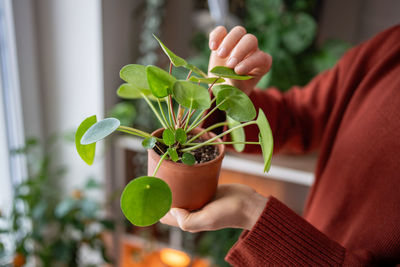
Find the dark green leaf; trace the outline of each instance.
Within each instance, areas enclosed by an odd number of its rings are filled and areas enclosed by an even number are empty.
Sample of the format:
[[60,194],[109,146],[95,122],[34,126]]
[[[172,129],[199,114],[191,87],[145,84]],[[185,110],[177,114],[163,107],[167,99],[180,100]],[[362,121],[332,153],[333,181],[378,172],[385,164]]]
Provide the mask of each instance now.
[[206,109],[210,107],[211,103],[209,94],[207,89],[201,86],[192,83],[188,81],[178,81],[174,84],[173,91],[173,95],[176,101],[183,106],[187,108],[198,109]]
[[156,138],[152,137],[147,137],[149,138],[145,138],[142,142],[142,146],[146,149],[152,149],[155,145],[157,141]]
[[104,227],[108,230],[114,230],[115,226],[114,222],[111,220],[105,219],[103,219],[99,221],[103,227]]
[[178,128],[175,133],[175,137],[176,141],[177,141],[181,144],[183,144],[187,141],[187,137],[186,133],[182,128]]
[[224,110],[228,116],[235,120],[240,122],[249,121],[255,118],[256,112],[254,106],[252,102],[247,95],[235,87],[228,85],[218,85],[213,88],[217,92],[217,98],[216,102],[218,106],[221,102],[222,103],[219,107],[220,110]]
[[177,162],[179,159],[179,157],[177,152],[175,148],[168,148],[167,151],[172,161]]
[[165,145],[169,146],[174,144],[175,142],[175,136],[173,131],[169,129],[165,129],[163,132],[162,136],[163,138],[163,142],[164,140]]
[[194,165],[196,162],[195,158],[191,153],[187,152],[185,152],[182,156],[182,158],[181,159],[184,164],[189,165]]
[[246,75],[238,75],[234,70],[227,67],[221,66],[215,66],[210,72],[215,75],[218,76],[231,79],[238,80],[248,80],[252,78],[254,78],[253,77]]
[[[243,128],[243,127],[235,130],[230,133],[232,141],[235,142],[245,142],[245,132]],[[230,129],[235,127],[236,126],[240,125],[240,121],[239,123],[228,116],[227,117],[228,126]],[[244,150],[245,146],[245,144],[233,144],[234,149],[238,152],[242,152]]]
[[94,143],[106,137],[115,131],[120,126],[120,122],[118,119],[112,118],[107,118],[96,123],[89,128],[83,136],[81,140],[81,144],[85,145]]
[[172,194],[168,185],[162,180],[158,178],[149,176],[142,176],[131,181],[125,188],[121,196],[121,200],[120,202],[122,211],[126,218],[133,224],[139,226],[146,226],[154,224],[168,212],[171,206],[172,200]]
[[169,49],[153,34],[154,37],[158,42],[163,50],[170,60],[174,66],[178,67],[187,65],[187,62],[182,58],[178,56]]
[[122,79],[128,83],[135,86],[135,88],[141,91],[142,90],[149,90],[149,86],[147,82],[146,69],[146,67],[142,65],[136,64],[131,64],[123,67],[120,71],[120,75],[121,79]]
[[222,78],[211,77],[209,78],[199,78],[195,76],[191,76],[189,79],[189,81],[198,82],[208,84],[216,84],[225,82],[226,81]]
[[287,49],[293,53],[299,53],[303,51],[313,42],[315,34],[317,27],[315,20],[308,14],[304,13],[299,13],[294,17],[286,16],[290,22],[284,31],[282,35],[282,40]]
[[264,113],[260,108],[259,111],[258,116],[256,121],[259,129],[260,130],[259,139],[260,144],[262,149],[262,153],[264,161],[264,172],[270,171],[269,170],[271,165],[271,161],[273,150],[273,138],[272,131],[269,124],[267,119]]
[[146,71],[148,83],[151,91],[154,96],[158,98],[162,98],[169,95],[171,93],[171,89],[173,85],[176,80],[176,78],[175,78],[167,72],[155,66],[150,65],[146,67]]
[[93,116],[86,118],[79,126],[75,134],[75,144],[77,151],[79,155],[88,165],[92,165],[94,160],[95,154],[96,145],[94,142],[93,144],[85,145],[81,144],[81,140],[83,136],[92,125],[94,125],[97,121],[96,115],[93,115]]

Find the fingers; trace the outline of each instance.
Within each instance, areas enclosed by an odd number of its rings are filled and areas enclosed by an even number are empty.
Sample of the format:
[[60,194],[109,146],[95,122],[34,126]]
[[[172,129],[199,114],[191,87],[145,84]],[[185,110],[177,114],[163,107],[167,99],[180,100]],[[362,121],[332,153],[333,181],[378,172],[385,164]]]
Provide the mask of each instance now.
[[201,231],[210,230],[213,228],[209,226],[211,216],[207,216],[207,213],[202,211],[192,212],[188,212],[187,210],[176,208],[172,208],[171,211],[172,215],[175,217],[178,224],[181,229],[185,231],[192,232],[192,233]]
[[219,46],[227,34],[227,32],[226,28],[222,26],[218,26],[210,33],[209,38],[209,46],[211,50],[216,50]]
[[246,33],[246,29],[240,26],[236,26],[223,38],[222,42],[219,47],[218,50],[218,56],[221,58],[226,58],[241,39]]
[[231,53],[227,62],[227,67],[232,68],[233,68],[247,56],[254,52],[258,49],[258,43],[257,39],[254,35],[250,34],[245,34],[239,41],[233,49]]
[[241,74],[248,74],[254,76],[258,76],[263,75],[268,72],[272,64],[272,59],[270,55],[266,53],[259,50],[258,50],[246,58],[238,64],[236,65],[234,69],[236,73]]

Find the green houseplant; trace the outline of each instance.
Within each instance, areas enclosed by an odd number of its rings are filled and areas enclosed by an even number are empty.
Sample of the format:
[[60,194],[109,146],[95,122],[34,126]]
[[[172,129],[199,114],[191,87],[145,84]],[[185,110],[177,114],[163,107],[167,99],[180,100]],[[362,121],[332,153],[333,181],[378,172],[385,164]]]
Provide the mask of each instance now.
[[[147,226],[155,223],[169,211],[172,201],[172,193],[169,185],[161,179],[156,176],[164,162],[174,162],[177,170],[196,165],[195,151],[203,147],[230,144],[238,151],[242,151],[245,145],[261,145],[264,161],[264,171],[269,171],[273,146],[273,141],[270,127],[264,114],[260,109],[256,118],[256,110],[247,95],[234,86],[224,84],[225,78],[241,80],[252,79],[248,76],[237,75],[233,70],[219,65],[210,71],[216,77],[209,77],[196,66],[189,64],[166,47],[158,38],[154,36],[170,60],[169,73],[155,66],[146,66],[135,64],[124,66],[120,72],[120,77],[126,82],[119,87],[117,93],[121,98],[132,99],[143,98],[152,110],[163,128],[156,133],[151,134],[134,128],[122,126],[117,118],[107,118],[97,122],[96,116],[88,117],[81,123],[76,132],[75,141],[78,153],[84,161],[90,165],[94,159],[96,142],[117,131],[143,138],[142,146],[150,151],[156,151],[159,155],[159,160],[151,174],[133,179],[125,188],[121,197],[121,209],[129,221],[138,226]],[[227,116],[227,120],[213,125],[205,129],[198,128],[200,124],[217,110],[223,110]],[[243,127],[254,124],[258,126],[260,133],[258,142],[246,142]],[[186,80],[177,80],[171,73],[173,66],[186,68],[188,72]],[[208,135],[211,130],[226,125],[229,129],[219,135],[212,135],[204,140],[203,135]],[[218,138],[231,134],[232,141],[223,142]],[[177,109],[174,108],[173,99],[177,104]],[[202,195],[201,191],[193,195]],[[207,83],[207,87],[200,86]],[[187,179],[194,175],[189,174]]]
[[[111,262],[106,253],[106,244],[103,234],[114,229],[114,222],[106,218],[102,211],[102,204],[89,195],[93,192],[100,190],[102,185],[90,178],[85,181],[84,185],[74,190],[69,195],[63,196],[58,184],[62,180],[67,168],[63,166],[54,166],[52,148],[57,139],[53,138],[41,145],[37,139],[30,138],[26,142],[25,147],[14,151],[16,153],[22,153],[27,156],[29,178],[14,187],[12,206],[10,212],[5,214],[0,214],[0,259],[5,258],[10,254],[11,258],[8,262],[12,262],[12,266],[25,266],[25,262],[33,262],[37,266],[95,266],[100,261],[81,257],[80,252],[83,247],[89,247],[100,255],[102,262]],[[0,261],[1,266],[5,263]]]

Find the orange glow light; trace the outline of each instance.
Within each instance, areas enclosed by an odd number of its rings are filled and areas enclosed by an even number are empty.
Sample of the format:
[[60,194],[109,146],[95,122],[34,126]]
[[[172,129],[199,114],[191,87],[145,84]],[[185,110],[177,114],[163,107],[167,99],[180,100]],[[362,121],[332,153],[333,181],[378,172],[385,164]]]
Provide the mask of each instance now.
[[173,267],[185,267],[189,265],[190,263],[190,257],[185,253],[184,252],[168,248],[167,248],[160,250],[160,257],[162,262],[167,265]]

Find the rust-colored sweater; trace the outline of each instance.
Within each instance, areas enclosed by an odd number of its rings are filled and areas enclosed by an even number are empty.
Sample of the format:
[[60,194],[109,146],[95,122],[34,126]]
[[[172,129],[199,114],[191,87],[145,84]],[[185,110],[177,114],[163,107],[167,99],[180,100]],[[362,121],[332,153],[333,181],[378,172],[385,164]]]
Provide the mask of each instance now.
[[[256,107],[264,110],[269,120],[274,135],[276,151],[288,150],[302,152],[319,149],[319,158],[316,171],[316,180],[311,190],[303,218],[297,215],[277,199],[271,197],[258,221],[251,231],[245,231],[225,259],[234,266],[254,266],[283,265],[300,266],[343,265],[347,266],[382,265],[394,265],[400,263],[400,25],[385,31],[372,39],[350,50],[338,63],[335,67],[319,75],[303,88],[294,88],[284,94],[273,89],[265,91],[254,91],[250,96]],[[247,140],[257,140],[257,128],[248,128],[247,133]],[[247,152],[257,152],[258,146],[247,146]]]

